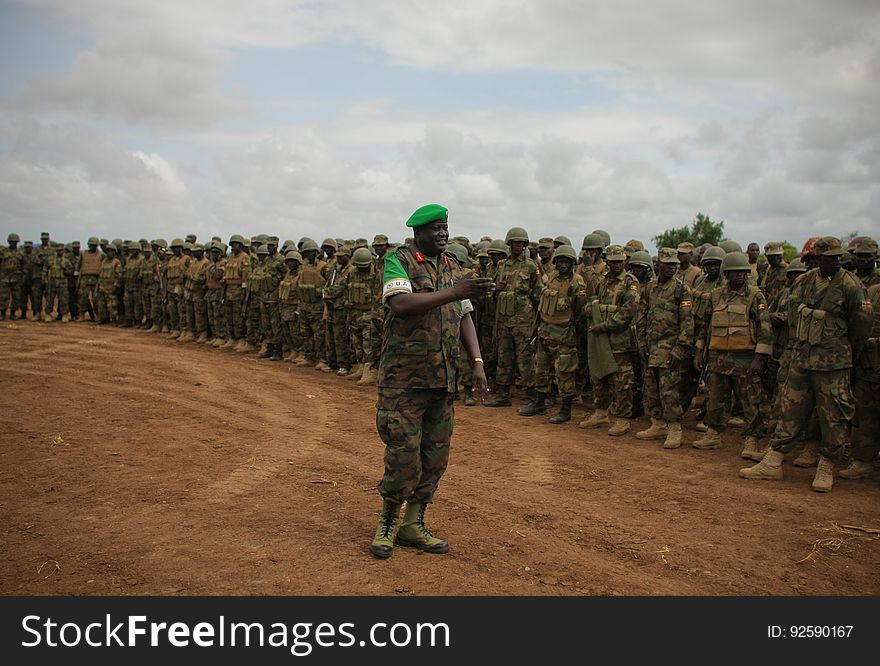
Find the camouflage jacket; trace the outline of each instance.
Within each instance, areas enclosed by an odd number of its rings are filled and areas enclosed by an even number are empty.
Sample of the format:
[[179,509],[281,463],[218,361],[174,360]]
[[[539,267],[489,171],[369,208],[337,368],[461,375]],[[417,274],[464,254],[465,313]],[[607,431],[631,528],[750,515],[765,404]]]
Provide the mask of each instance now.
[[759,283],[762,292],[769,303],[773,301],[779,291],[785,287],[787,282],[786,273],[787,263],[783,261],[775,268],[768,268],[764,273]]
[[37,248],[33,248],[31,252],[23,252],[22,259],[23,279],[26,281],[43,280],[47,267],[47,263],[45,255],[37,250]]
[[872,327],[868,339],[855,364],[857,378],[871,383],[880,384],[880,282],[868,288],[867,295],[872,305]]
[[19,248],[12,250],[7,247],[2,247],[0,250],[0,280],[7,282],[16,282],[22,279],[24,271],[24,252]]
[[238,290],[246,285],[248,276],[252,269],[251,263],[249,255],[242,252],[237,255],[233,252],[225,261],[225,267],[223,272],[222,281],[227,288],[227,292],[232,292]]
[[505,320],[531,325],[535,312],[534,307],[540,296],[540,282],[537,264],[524,253],[518,260],[507,258],[500,261],[495,271],[495,283],[504,287],[495,292],[494,297],[496,304],[498,317]]
[[582,277],[573,271],[570,279],[564,279],[557,271],[545,276],[549,279],[542,286],[538,309],[540,320],[538,331],[540,337],[564,344],[574,346],[577,342],[577,324],[582,312],[586,298],[586,287]]
[[607,265],[605,261],[600,258],[593,264],[588,266],[582,263],[578,264],[575,270],[583,279],[585,283],[587,296],[592,298],[597,292],[598,284],[601,280],[607,271]]
[[109,256],[105,256],[102,261],[98,283],[100,288],[106,292],[113,292],[121,285],[122,269],[121,263],[117,257],[110,258]]
[[346,290],[344,304],[346,308],[359,311],[366,311],[371,309],[376,299],[375,284],[375,272],[372,264],[363,269],[355,267],[344,276],[343,283]]
[[690,265],[687,269],[682,270],[680,265],[673,278],[682,281],[693,291],[695,283],[703,274],[700,268],[694,265]]
[[639,312],[637,320],[637,337],[640,351],[648,367],[665,367],[670,357],[680,361],[690,356],[692,352],[694,330],[692,292],[682,281],[671,278],[664,285],[657,281],[651,283],[639,305]]
[[204,257],[201,259],[192,259],[187,272],[187,282],[189,290],[195,295],[204,296],[207,290],[207,272],[210,261]]
[[767,304],[762,292],[755,287],[745,283],[742,291],[734,291],[726,284],[712,290],[709,305],[697,344],[700,348],[709,347],[708,368],[711,372],[743,376],[756,353],[770,355],[773,350],[773,333],[767,314]]
[[797,296],[799,300],[796,333],[797,340],[795,353],[805,369],[818,371],[843,369],[852,367],[854,358],[860,353],[871,330],[872,308],[864,286],[855,276],[843,269],[838,270],[831,279],[823,277],[819,269],[814,269],[801,276],[796,282]]
[[863,284],[867,288],[880,284],[880,271],[876,267],[869,275],[865,277],[860,279]]
[[44,280],[56,282],[65,281],[72,277],[74,273],[74,266],[72,261],[64,255],[59,259],[57,255],[49,259]]
[[[460,355],[460,327],[463,316],[462,302],[456,301],[432,309],[425,313],[402,316],[396,315],[387,305],[383,324],[382,343],[377,382],[380,388],[446,389],[449,394],[457,391],[457,368]],[[453,255],[445,254],[435,258],[427,257],[405,246],[392,251],[396,261],[385,260],[384,298],[392,298],[401,293],[423,293],[452,288],[455,275],[459,267]],[[400,267],[406,277],[397,274]]]
[[339,310],[344,308],[347,292],[347,277],[354,268],[350,262],[344,267],[335,261],[331,267],[329,278],[322,291],[322,297],[329,310]]
[[[635,352],[637,348],[635,337],[635,327],[639,303],[639,284],[635,276],[625,271],[615,277],[609,272],[599,284],[596,299],[609,335],[612,351],[616,353]],[[592,305],[588,302],[585,313],[591,324],[598,323],[592,321]]]
[[322,290],[325,285],[330,274],[330,265],[319,259],[313,265],[305,260],[300,269],[300,278],[298,282],[298,288],[300,304],[300,311],[316,314],[322,312],[324,307],[322,296]]
[[132,290],[137,288],[141,283],[140,275],[142,266],[144,262],[143,256],[139,254],[137,258],[129,257],[123,268],[123,282],[126,289]]

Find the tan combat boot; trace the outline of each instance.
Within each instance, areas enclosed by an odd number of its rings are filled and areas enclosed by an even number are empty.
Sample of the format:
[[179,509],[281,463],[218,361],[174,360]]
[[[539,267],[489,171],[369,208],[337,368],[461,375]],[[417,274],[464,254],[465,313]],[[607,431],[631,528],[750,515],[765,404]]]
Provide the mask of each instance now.
[[668,430],[666,422],[652,417],[651,420],[651,426],[647,429],[636,433],[636,438],[643,440],[650,440],[665,439],[668,435]]
[[699,439],[693,442],[692,447],[703,450],[711,450],[720,448],[722,446],[722,442],[720,434],[715,428],[709,426],[707,432]]
[[271,354],[267,354],[268,351],[269,353],[269,344],[267,341],[263,341],[259,349],[259,355],[261,356],[266,355],[267,359]]
[[834,464],[827,458],[820,455],[815,476],[812,482],[812,490],[819,492],[829,492],[833,489],[834,474]]
[[217,348],[221,348],[225,346],[227,341],[222,338],[218,337],[214,339],[212,343],[212,347]]
[[783,480],[783,474],[782,463],[784,458],[784,454],[778,451],[770,449],[765,455],[761,462],[751,467],[741,469],[739,473],[742,478],[750,479],[769,480]]
[[320,360],[315,364],[314,368],[316,371],[320,371],[329,370],[330,366],[324,361]]
[[183,343],[184,342],[190,342],[193,338],[191,331],[183,331],[176,341]]
[[610,425],[608,414],[606,409],[595,409],[593,414],[588,418],[578,423],[578,427],[586,429]]
[[697,432],[701,432],[703,433],[707,432],[708,428],[708,426],[702,421],[701,421],[696,424],[695,429]]
[[815,466],[819,462],[818,443],[814,440],[806,440],[804,448],[800,455],[792,462],[794,466],[807,468]]
[[408,503],[405,513],[395,540],[397,544],[406,547],[414,547],[428,553],[441,554],[447,553],[449,548],[448,542],[434,536],[424,524],[424,514],[428,504],[421,503]]
[[873,474],[873,466],[871,463],[853,459],[848,466],[840,470],[839,473],[840,478],[852,480],[871,478]]
[[363,372],[363,368],[362,364],[357,364],[352,367],[350,372],[346,375],[346,379],[351,380],[357,380],[361,378]]
[[629,419],[620,418],[616,418],[614,422],[607,432],[608,436],[620,436],[630,431],[630,423]]
[[668,425],[668,433],[664,442],[663,447],[665,449],[672,449],[679,448],[682,443],[682,433],[681,424],[678,422],[670,422]]
[[236,351],[240,353],[249,353],[256,352],[258,349],[256,345],[247,341],[248,340],[243,339],[239,347],[236,348]]
[[235,350],[239,343],[239,341],[232,338],[229,338],[221,348],[229,350]]
[[66,313],[62,316],[61,321],[62,323],[66,323],[71,321],[69,314],[66,314]]
[[738,428],[746,426],[746,421],[742,417],[736,416],[732,416],[727,419],[726,426],[733,428]]
[[153,333],[161,332],[161,331],[160,327],[156,324],[154,323],[152,327],[148,330],[148,332]]
[[375,370],[370,363],[364,363],[362,376],[360,380],[356,382],[356,385],[361,386],[368,386],[375,385],[377,380],[377,375]]
[[758,442],[758,438],[752,435],[745,436],[746,437],[742,452],[739,454],[740,458],[744,458],[747,460],[753,460],[756,462],[761,462],[763,455],[759,455],[758,450],[760,446]]
[[298,360],[294,365],[301,367],[312,366],[314,363],[314,361],[304,356]]
[[168,339],[176,339],[180,336],[182,332],[179,330],[171,330],[168,336]]
[[208,336],[207,336],[206,332],[202,332],[194,341],[196,343],[203,344],[208,342],[209,340]]
[[375,535],[370,547],[370,551],[374,556],[385,559],[391,556],[395,540],[397,523],[398,523],[401,504],[387,500],[383,500],[382,508],[379,513],[378,522]]

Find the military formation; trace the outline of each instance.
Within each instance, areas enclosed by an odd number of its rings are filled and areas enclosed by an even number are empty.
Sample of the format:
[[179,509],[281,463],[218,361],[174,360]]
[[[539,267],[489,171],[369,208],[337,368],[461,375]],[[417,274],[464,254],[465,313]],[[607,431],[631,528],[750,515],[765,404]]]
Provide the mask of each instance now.
[[[463,277],[489,277],[495,284],[490,296],[474,300],[473,318],[492,391],[487,408],[513,408],[519,417],[544,416],[552,426],[570,422],[575,401],[588,408],[578,428],[602,429],[615,438],[630,433],[633,419],[647,415],[651,424],[632,436],[673,450],[686,443],[699,450],[719,450],[726,428],[741,428],[742,457],[755,463],[739,472],[746,479],[782,479],[786,454],[798,449],[793,465],[817,468],[811,488],[822,493],[832,489],[835,476],[849,481],[873,476],[880,447],[880,281],[876,240],[857,236],[845,248],[837,237],[809,238],[798,257],[786,264],[782,242],[743,247],[730,239],[715,245],[662,247],[653,258],[638,239],[617,245],[603,229],[585,235],[579,249],[565,235],[532,241],[524,228],[514,227],[502,239],[454,237],[447,247]],[[393,246],[387,237],[286,241],[270,235],[217,237],[202,245],[195,237],[130,241],[89,238],[84,250],[78,242],[58,244],[44,231],[37,246],[11,233],[0,257],[0,320],[87,321],[100,325],[144,329],[184,343],[203,344],[334,374],[373,387],[382,349],[384,256]],[[454,397],[468,407],[477,404],[468,363],[461,363]],[[683,433],[684,414],[696,411],[695,433]]]

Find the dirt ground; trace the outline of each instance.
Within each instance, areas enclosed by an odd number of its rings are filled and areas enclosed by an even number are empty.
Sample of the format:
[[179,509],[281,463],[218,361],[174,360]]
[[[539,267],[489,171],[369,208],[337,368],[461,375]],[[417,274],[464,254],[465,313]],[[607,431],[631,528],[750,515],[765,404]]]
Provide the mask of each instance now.
[[[572,423],[553,427],[543,417],[519,418],[514,410],[458,406],[451,462],[429,515],[431,528],[452,543],[448,556],[433,556],[399,548],[387,562],[374,559],[367,550],[380,500],[375,489],[382,472],[382,445],[374,428],[375,391],[317,371],[193,344],[180,344],[155,334],[89,324],[0,323],[0,594],[151,595],[494,595],[875,595],[880,593],[880,534],[841,527],[880,528],[880,482],[838,480],[830,495],[810,492],[811,471],[786,465],[784,482],[741,481],[738,430],[727,433],[723,449],[703,453],[688,446],[666,452],[661,445],[576,428],[585,408],[577,404]],[[695,439],[692,415],[686,422],[686,441]]]

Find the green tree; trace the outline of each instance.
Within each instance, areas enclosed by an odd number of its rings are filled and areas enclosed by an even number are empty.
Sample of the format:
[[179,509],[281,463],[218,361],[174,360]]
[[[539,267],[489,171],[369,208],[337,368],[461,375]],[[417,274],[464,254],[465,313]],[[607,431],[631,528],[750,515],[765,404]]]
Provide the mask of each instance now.
[[714,222],[706,215],[698,212],[690,227],[685,226],[668,230],[653,238],[656,247],[675,247],[684,242],[693,243],[695,247],[706,243],[717,245],[723,238],[724,221]]
[[800,250],[789,242],[785,240],[782,241],[783,251],[783,257],[785,262],[789,263],[796,257],[800,254]]

